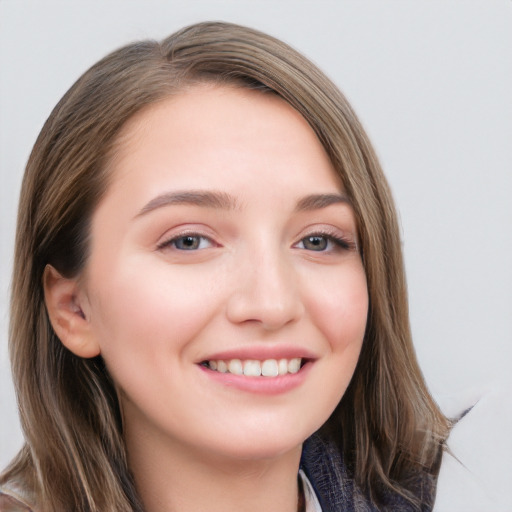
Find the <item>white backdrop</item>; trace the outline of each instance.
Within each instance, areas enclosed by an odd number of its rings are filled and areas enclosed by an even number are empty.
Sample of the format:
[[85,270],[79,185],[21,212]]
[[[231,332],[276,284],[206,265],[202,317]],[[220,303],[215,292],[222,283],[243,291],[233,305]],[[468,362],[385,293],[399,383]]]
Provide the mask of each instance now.
[[[281,38],[310,57],[340,86],[361,118],[377,150],[392,187],[401,216],[409,287],[412,327],[419,360],[433,394],[447,413],[453,414],[482,398],[454,432],[452,444],[470,470],[469,481],[446,462],[441,477],[437,510],[485,511],[485,499],[497,510],[512,510],[510,488],[512,477],[512,409],[510,367],[512,360],[512,63],[512,2],[508,0],[435,0],[427,2],[404,0],[273,0],[166,0],[52,1],[0,0],[0,407],[0,467],[5,465],[21,444],[7,355],[8,297],[18,191],[25,162],[41,126],[57,101],[82,72],[107,52],[136,38],[161,38],[187,24],[208,19],[232,21],[252,26]],[[482,490],[478,498],[468,498],[468,485]]]

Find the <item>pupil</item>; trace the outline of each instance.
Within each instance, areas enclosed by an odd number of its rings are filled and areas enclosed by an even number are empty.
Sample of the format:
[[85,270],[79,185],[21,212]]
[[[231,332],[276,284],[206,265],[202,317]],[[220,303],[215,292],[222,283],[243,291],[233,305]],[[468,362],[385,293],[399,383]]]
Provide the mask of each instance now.
[[192,249],[197,247],[198,243],[198,241],[196,237],[190,236],[186,236],[181,239],[181,243],[177,245],[181,245],[182,248],[188,249]]
[[306,248],[308,245],[310,249],[317,250],[324,250],[327,246],[327,241],[324,237],[316,236],[311,236],[306,239]]

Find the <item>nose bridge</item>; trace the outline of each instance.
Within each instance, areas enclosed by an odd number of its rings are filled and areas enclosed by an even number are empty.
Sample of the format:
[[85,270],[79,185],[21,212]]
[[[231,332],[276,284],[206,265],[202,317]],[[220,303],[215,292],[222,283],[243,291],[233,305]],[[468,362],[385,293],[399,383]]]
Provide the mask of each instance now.
[[297,281],[293,267],[286,251],[278,242],[260,239],[257,243],[247,247],[236,263],[237,267],[234,277],[235,282],[228,306],[228,315],[231,321],[238,323],[249,321],[257,322],[268,330],[276,329],[300,317],[303,309]]

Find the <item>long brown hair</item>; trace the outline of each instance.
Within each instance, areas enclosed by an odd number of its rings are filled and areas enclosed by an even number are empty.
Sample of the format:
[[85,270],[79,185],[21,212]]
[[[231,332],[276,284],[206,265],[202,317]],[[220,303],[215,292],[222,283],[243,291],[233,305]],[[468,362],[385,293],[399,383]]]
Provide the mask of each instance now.
[[351,199],[356,213],[370,300],[370,307],[363,349],[353,379],[337,409],[325,426],[326,435],[336,436],[357,484],[377,502],[383,489],[393,489],[417,504],[422,496],[407,484],[415,473],[434,472],[449,425],[427,391],[411,343],[405,280],[397,219],[390,191],[369,141],[351,107],[335,85],[307,59],[280,41],[252,29],[224,23],[201,23],[179,31],[162,42],[142,41],[119,49],[97,63],[76,82],[56,106],[39,135],[26,168],[20,200],[12,293],[10,333],[10,353],[26,444],[0,480],[20,482],[32,490],[35,500],[48,511],[97,511],[142,510],[127,464],[115,389],[101,357],[81,359],[64,348],[51,327],[45,307],[42,284],[43,269],[50,263],[66,278],[79,275],[87,259],[89,221],[109,182],[109,166],[121,128],[134,114],[195,82],[214,81],[269,91],[282,97],[309,122],[328,154]]

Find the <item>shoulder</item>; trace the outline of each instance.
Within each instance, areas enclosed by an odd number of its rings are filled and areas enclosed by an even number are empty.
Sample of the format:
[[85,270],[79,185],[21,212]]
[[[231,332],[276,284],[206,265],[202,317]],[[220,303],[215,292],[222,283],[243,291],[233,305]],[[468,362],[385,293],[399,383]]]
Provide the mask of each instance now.
[[31,504],[29,493],[19,485],[13,482],[5,485],[0,485],[0,512],[39,512]]
[[10,492],[5,491],[2,489],[0,489],[0,512],[36,512],[25,502],[20,500],[19,497],[15,496]]
[[[383,491],[382,496],[383,502],[379,507],[374,503],[359,489],[345,463],[342,454],[335,443],[317,433],[305,441],[302,455],[301,468],[309,479],[324,512],[336,512],[340,510],[363,512],[396,511],[409,512],[419,510],[399,494],[390,490]],[[421,512],[431,512],[435,494],[436,478],[425,472],[416,475],[410,479],[409,488],[414,489],[416,494],[421,501]]]

